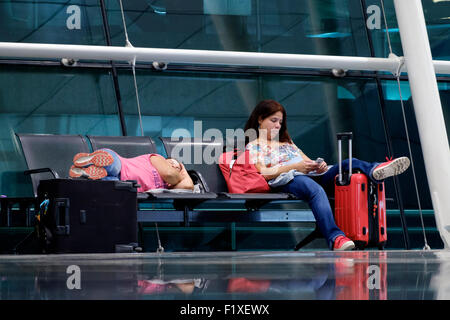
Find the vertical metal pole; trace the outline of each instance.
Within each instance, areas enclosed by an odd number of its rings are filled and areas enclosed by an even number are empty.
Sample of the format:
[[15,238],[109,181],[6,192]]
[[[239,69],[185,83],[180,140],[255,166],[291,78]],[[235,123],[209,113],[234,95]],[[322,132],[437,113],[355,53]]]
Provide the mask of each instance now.
[[395,8],[409,81],[422,149],[429,186],[437,227],[446,249],[448,249],[450,244],[450,165],[450,149],[436,79],[422,5],[420,0],[394,0]]
[[[389,125],[386,119],[386,107],[384,99],[382,84],[379,76],[379,72],[375,72],[376,77],[375,79],[376,81],[377,91],[380,104],[382,122],[387,145],[389,159],[394,156],[394,150],[392,144],[392,139]],[[399,181],[398,176],[394,176],[393,179],[394,189],[400,214],[400,219],[402,227],[403,233],[403,238],[405,246],[405,249],[410,250],[410,243],[408,231],[404,209],[403,200]],[[372,38],[366,27],[365,27],[367,39],[368,41],[371,57],[375,57],[375,52],[373,43]],[[365,0],[361,0],[361,4],[362,12],[364,19],[364,23],[368,20],[367,11],[366,13],[367,7]]]
[[341,139],[338,138],[338,155],[339,171],[339,175],[338,179],[340,184],[342,184],[342,143]]
[[348,138],[349,150],[349,171],[348,180],[350,184],[352,173],[352,137],[350,137]]
[[[127,137],[126,125],[122,108],[122,102],[120,92],[118,77],[117,70],[113,61],[111,61],[112,73],[113,82],[118,108],[118,113],[121,127],[122,135]],[[107,45],[109,46],[113,45],[111,43],[109,26],[106,9],[105,5],[104,0],[100,0],[100,5],[102,14],[104,33],[105,31],[105,37]]]

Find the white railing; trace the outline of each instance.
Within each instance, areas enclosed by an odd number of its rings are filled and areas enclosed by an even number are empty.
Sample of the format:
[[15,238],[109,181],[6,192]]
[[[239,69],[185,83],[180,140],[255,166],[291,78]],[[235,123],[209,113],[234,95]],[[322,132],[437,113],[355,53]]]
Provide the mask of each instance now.
[[[23,43],[0,42],[0,57],[7,58],[43,58],[89,60],[102,60],[148,62],[180,63],[191,64],[244,66],[320,69],[336,69],[366,71],[384,71],[395,73],[399,65],[399,59],[395,57],[387,58],[378,58],[342,56],[270,53],[202,50],[172,49],[152,48],[141,48],[129,46],[120,47],[110,46],[75,45]],[[450,74],[450,61],[444,61],[434,60],[436,74]],[[404,65],[400,71],[407,71]]]

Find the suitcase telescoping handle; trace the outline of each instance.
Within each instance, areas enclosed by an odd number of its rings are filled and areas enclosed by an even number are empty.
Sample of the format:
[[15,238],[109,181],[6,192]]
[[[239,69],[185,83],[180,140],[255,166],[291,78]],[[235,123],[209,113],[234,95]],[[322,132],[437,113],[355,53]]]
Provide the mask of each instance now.
[[349,182],[351,177],[352,171],[352,136],[353,136],[352,132],[344,132],[342,133],[337,133],[338,148],[339,166],[339,174],[338,176],[339,184],[343,185],[342,184],[342,142],[343,138],[348,138],[349,148],[349,171],[348,180]]

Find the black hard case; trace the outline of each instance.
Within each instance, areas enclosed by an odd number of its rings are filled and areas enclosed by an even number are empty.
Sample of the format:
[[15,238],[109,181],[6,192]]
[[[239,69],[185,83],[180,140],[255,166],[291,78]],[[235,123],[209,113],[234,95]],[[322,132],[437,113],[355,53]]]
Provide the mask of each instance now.
[[50,180],[41,180],[38,189],[38,197],[40,202],[48,198],[49,202],[46,218],[40,218],[50,232],[50,241],[44,250],[48,253],[106,253],[117,252],[119,248],[131,245],[137,246],[137,189],[134,182],[114,181],[101,181],[66,179],[52,179]]

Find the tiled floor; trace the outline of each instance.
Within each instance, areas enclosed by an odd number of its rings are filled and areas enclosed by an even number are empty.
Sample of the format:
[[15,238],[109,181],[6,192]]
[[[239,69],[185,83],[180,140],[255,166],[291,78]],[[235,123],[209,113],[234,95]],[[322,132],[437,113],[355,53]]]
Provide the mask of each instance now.
[[435,299],[450,299],[450,250],[428,251],[356,251],[339,253],[327,251],[273,252],[236,252],[140,254],[29,255],[0,255],[0,299],[193,299],[243,299],[323,299],[330,300],[353,299],[378,300]]

